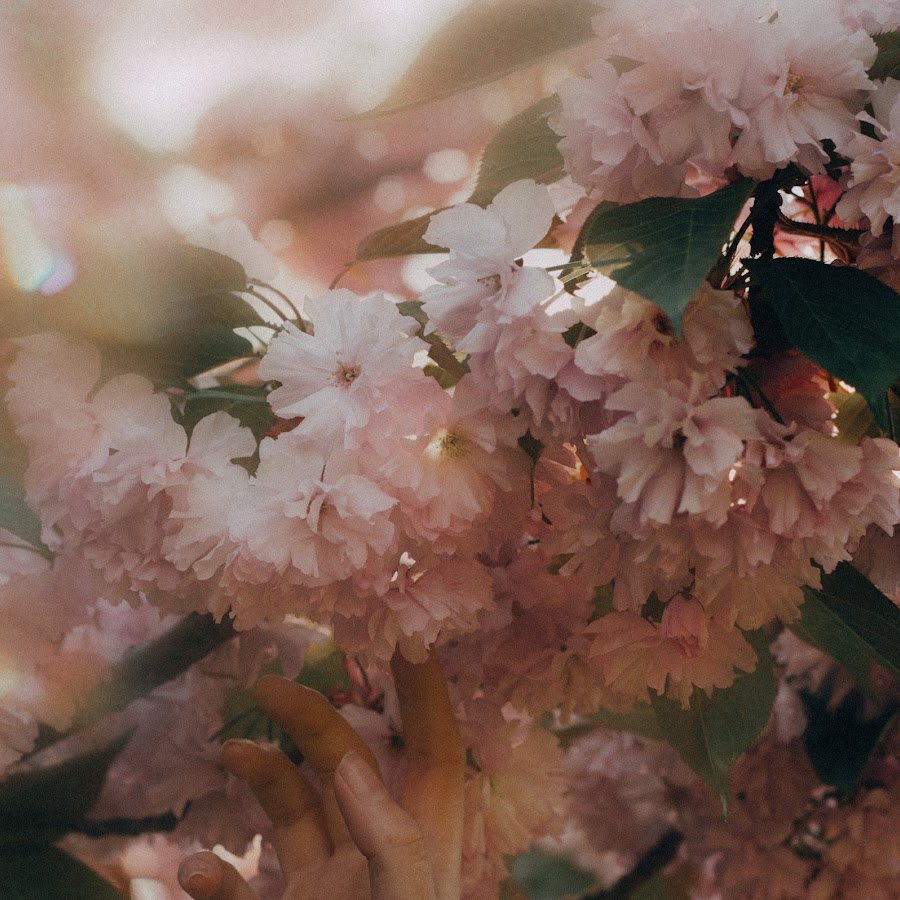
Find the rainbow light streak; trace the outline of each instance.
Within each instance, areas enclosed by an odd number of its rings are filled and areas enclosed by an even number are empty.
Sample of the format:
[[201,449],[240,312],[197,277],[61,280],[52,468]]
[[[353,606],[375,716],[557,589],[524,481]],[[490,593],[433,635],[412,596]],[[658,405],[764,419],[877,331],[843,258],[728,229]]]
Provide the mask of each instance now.
[[14,285],[25,292],[55,293],[70,283],[74,275],[74,268],[71,262],[57,253],[40,233],[33,206],[33,193],[27,188],[17,184],[0,182],[0,262],[3,270]]

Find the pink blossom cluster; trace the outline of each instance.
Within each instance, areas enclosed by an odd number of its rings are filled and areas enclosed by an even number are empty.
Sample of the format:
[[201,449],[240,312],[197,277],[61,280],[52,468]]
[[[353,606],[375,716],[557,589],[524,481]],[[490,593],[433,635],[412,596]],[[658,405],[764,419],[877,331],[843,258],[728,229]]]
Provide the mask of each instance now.
[[[450,390],[426,373],[428,344],[417,333],[419,324],[382,293],[361,297],[340,289],[305,301],[305,329],[289,324],[270,341],[258,377],[278,385],[267,396],[273,412],[284,421],[258,444],[249,430],[221,411],[201,419],[189,434],[172,418],[172,397],[135,374],[104,377],[96,348],[51,334],[16,340],[5,402],[29,457],[24,483],[54,565],[33,554],[11,553],[2,596],[80,571],[85,592],[142,609],[146,598],[168,613],[207,610],[232,617],[239,630],[303,617],[331,630],[341,649],[383,664],[398,649],[413,661],[434,645],[452,682],[475,765],[469,775],[470,896],[489,896],[504,873],[503,858],[559,822],[562,780],[547,775],[553,740],[530,724],[549,710],[592,713],[600,705],[626,711],[652,691],[688,704],[694,691],[728,687],[757,657],[743,633],[797,616],[804,586],[852,555],[866,533],[873,567],[882,579],[897,581],[896,560],[875,564],[876,549],[900,520],[898,446],[887,439],[863,438],[857,446],[836,437],[818,369],[788,361],[766,374],[787,419],[753,406],[735,388],[754,340],[743,299],[704,284],[684,313],[682,340],[677,341],[667,317],[647,300],[600,279],[575,294],[530,262],[554,212],[546,188],[524,181],[504,189],[485,210],[467,204],[434,215],[426,236],[450,256],[433,269],[436,283],[423,294],[427,336],[464,355],[468,369]],[[208,717],[195,717],[180,746],[209,776],[151,777],[161,793],[151,812],[183,804],[193,789],[192,819],[216,809],[220,787],[209,741],[220,711],[212,698]],[[4,722],[10,761],[33,741],[34,716]],[[142,727],[178,731],[166,712],[165,691]],[[580,321],[589,335],[572,347],[563,334]],[[546,793],[535,794],[529,767],[543,767]],[[58,624],[57,643],[78,621]]]
[[866,73],[877,52],[867,26],[880,31],[896,12],[881,9],[867,17],[851,4],[828,0],[822,4],[780,0],[775,5],[727,0],[706,4],[622,0],[605,6],[593,21],[600,45],[588,76],[569,80],[560,86],[561,110],[554,121],[570,175],[587,190],[615,202],[631,202],[648,196],[693,196],[720,187],[729,169],[763,180],[792,161],[809,172],[821,172],[828,158],[820,143],[826,138],[843,147],[857,131],[856,118],[874,85]]

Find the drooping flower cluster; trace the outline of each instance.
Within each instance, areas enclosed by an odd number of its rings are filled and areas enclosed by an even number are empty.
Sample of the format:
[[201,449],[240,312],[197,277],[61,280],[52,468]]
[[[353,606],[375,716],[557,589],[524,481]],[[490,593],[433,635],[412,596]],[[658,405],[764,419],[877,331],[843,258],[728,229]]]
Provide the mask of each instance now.
[[877,53],[872,37],[850,17],[840,20],[801,0],[779,0],[775,17],[767,4],[730,0],[704,5],[648,1],[614,3],[595,18],[595,29],[601,40],[599,56],[588,77],[565,82],[560,89],[562,109],[555,123],[570,173],[585,188],[615,202],[631,202],[648,196],[690,196],[719,187],[731,166],[745,176],[763,179],[793,161],[812,171],[821,171],[828,158],[820,143],[825,139],[843,145],[856,130],[855,118],[873,85],[865,72]]
[[[216,764],[216,737],[235,726],[225,712],[266,663],[296,675],[311,637],[327,634],[363,674],[344,715],[374,744],[394,792],[403,775],[385,665],[396,652],[420,662],[433,647],[447,676],[470,753],[466,789],[466,898],[495,897],[506,862],[539,835],[560,838],[564,783],[557,739],[537,724],[550,716],[559,727],[603,708],[623,714],[669,699],[684,710],[757,668],[762,629],[796,623],[807,590],[848,561],[900,603],[900,448],[867,419],[860,428],[839,414],[852,389],[789,343],[741,256],[791,252],[826,259],[824,240],[833,240],[841,260],[897,284],[893,219],[900,208],[900,81],[869,79],[877,29],[900,25],[891,4],[827,0],[824,13],[798,0],[761,4],[621,1],[597,13],[597,58],[585,76],[563,83],[553,123],[568,175],[584,188],[588,204],[703,195],[744,176],[762,181],[789,170],[793,195],[754,196],[749,251],[734,232],[710,280],[700,282],[677,323],[659,306],[557,250],[552,267],[536,249],[552,243],[557,211],[548,188],[526,178],[507,185],[484,207],[467,202],[432,215],[423,240],[446,251],[418,301],[334,289],[305,301],[300,317],[274,333],[249,377],[272,428],[257,434],[222,409],[193,422],[184,414],[201,382],[161,386],[140,375],[107,373],[99,348],[54,332],[18,337],[4,348],[7,411],[25,451],[24,498],[41,534],[32,547],[18,532],[0,528],[0,608],[4,613],[0,767],[12,765],[35,744],[39,724],[65,729],[83,696],[130,646],[156,637],[180,615],[196,611],[232,619],[241,636],[180,678],[138,702],[119,724],[138,731],[115,765],[98,816],[187,814],[176,833],[241,852],[265,823],[258,817],[220,828],[222,802],[240,791]],[[735,779],[762,792],[740,807],[736,827],[722,831],[705,810],[678,826],[706,849],[710,886],[754,897],[763,871],[787,897],[813,877],[790,844],[815,779],[802,767],[780,797],[763,772],[791,756],[783,741],[747,758]],[[569,757],[574,781],[617,777],[612,806],[633,804],[623,834],[658,837],[669,788],[702,800],[674,756],[619,737]],[[818,855],[820,887],[863,879],[868,845],[891,820],[895,781],[820,816],[831,838]],[[896,873],[888,850],[869,882],[874,893]],[[801,701],[783,690],[774,716],[789,720]],[[627,849],[604,831],[601,843],[623,864]],[[770,229],[786,231],[760,250],[765,201]],[[778,213],[802,201],[810,215],[795,222]],[[228,397],[229,373],[204,376]],[[772,826],[764,841],[742,817]],[[604,754],[627,764],[596,771]],[[592,819],[575,791],[577,818]]]

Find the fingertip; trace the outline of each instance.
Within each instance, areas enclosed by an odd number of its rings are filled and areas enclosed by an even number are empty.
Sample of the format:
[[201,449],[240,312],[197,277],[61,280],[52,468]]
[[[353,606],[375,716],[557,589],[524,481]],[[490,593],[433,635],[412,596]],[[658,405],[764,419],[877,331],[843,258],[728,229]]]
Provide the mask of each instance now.
[[185,858],[180,865],[178,871],[178,881],[182,888],[195,900],[206,900],[211,897],[221,888],[223,875],[222,863],[216,855],[210,851],[200,851]]
[[264,750],[252,741],[245,739],[230,739],[223,744],[221,752],[221,760],[225,769],[235,776],[246,780],[257,774],[259,761]]
[[294,682],[282,676],[274,674],[267,674],[259,678],[255,687],[255,694],[257,702],[260,706],[265,706],[268,699],[283,697],[286,686],[294,685]]

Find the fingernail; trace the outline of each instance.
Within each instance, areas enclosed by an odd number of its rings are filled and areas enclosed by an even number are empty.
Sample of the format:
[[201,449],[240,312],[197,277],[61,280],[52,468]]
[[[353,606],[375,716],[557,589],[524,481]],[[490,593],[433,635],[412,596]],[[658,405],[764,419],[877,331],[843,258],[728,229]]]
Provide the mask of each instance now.
[[179,881],[184,889],[193,893],[205,893],[215,889],[218,875],[216,860],[205,854],[197,856],[190,857],[182,862],[178,874]]
[[336,778],[340,778],[357,799],[364,800],[383,789],[380,780],[369,764],[356,751],[350,750],[341,760],[335,772]]

